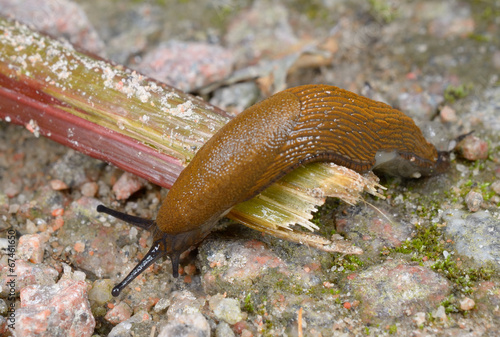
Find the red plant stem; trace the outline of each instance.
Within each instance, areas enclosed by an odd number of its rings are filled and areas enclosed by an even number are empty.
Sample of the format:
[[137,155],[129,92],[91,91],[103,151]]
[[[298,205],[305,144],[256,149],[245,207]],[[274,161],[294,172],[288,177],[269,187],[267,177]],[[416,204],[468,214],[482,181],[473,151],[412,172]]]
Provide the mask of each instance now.
[[[40,92],[26,84],[11,79],[0,74],[0,118],[7,119],[14,123],[28,127],[32,120],[36,121],[40,134],[57,142],[95,158],[102,160],[166,188],[170,188],[183,168],[181,161],[151,148],[138,141],[114,131],[70,114],[54,105],[45,103],[49,101],[56,103],[56,99]],[[139,154],[137,158],[133,158],[132,154]],[[149,163],[141,166],[141,161]],[[73,130],[71,137],[67,134]],[[157,161],[157,165],[150,164]]]
[[113,65],[106,61],[83,53],[17,23],[0,18],[0,120],[22,125],[37,136],[42,135],[90,156],[105,161],[163,187],[170,188],[184,167],[199,147],[217,131],[228,119],[225,112],[199,99],[122,67]]

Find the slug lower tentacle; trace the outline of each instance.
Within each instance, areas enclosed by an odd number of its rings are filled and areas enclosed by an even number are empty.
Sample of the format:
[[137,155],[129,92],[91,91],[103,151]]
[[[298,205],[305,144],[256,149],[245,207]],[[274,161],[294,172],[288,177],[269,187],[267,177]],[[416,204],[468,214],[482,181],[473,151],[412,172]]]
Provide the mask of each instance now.
[[179,255],[191,246],[203,240],[220,218],[227,214],[234,205],[252,198],[272,183],[298,166],[312,161],[330,161],[362,173],[371,170],[412,178],[440,173],[449,167],[449,152],[437,152],[435,147],[427,141],[412,119],[386,104],[372,100],[333,86],[319,85],[305,85],[282,91],[247,109],[219,130],[197,153],[190,164],[184,169],[161,205],[156,221],[130,217],[101,206],[97,209],[131,223],[154,228],[154,246],[126,279],[112,290],[116,297],[124,287],[159,257],[169,255],[172,260],[173,275],[177,277]]

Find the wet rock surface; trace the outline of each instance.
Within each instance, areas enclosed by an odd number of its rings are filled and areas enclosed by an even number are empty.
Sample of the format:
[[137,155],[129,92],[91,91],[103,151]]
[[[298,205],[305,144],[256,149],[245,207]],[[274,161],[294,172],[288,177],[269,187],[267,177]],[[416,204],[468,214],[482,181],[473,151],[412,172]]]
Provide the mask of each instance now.
[[404,261],[390,260],[382,264],[369,268],[359,273],[354,273],[347,276],[346,288],[352,291],[354,297],[360,301],[359,309],[365,321],[372,321],[378,319],[396,319],[406,316],[410,316],[421,311],[425,312],[434,308],[444,300],[451,290],[449,283],[446,279],[428,268],[417,265],[408,264]]
[[446,234],[455,241],[454,246],[459,254],[467,256],[475,260],[478,265],[488,263],[499,271],[500,269],[500,248],[498,244],[500,241],[500,220],[494,217],[491,213],[484,211],[472,214],[469,214],[461,210],[449,210],[444,213],[443,218],[447,221]]

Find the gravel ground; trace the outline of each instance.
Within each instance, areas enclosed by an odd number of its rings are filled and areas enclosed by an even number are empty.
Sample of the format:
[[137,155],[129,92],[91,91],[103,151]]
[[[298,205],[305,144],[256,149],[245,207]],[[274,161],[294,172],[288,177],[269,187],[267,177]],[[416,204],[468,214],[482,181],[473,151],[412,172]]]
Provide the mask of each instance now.
[[[196,94],[234,114],[271,93],[299,84],[320,83],[335,85],[393,105],[412,117],[432,142],[446,150],[449,140],[473,130],[474,134],[455,151],[450,171],[440,176],[415,180],[382,177],[386,200],[366,196],[367,203],[351,206],[330,199],[315,218],[324,234],[338,233],[365,250],[363,256],[340,256],[283,241],[225,220],[200,246],[182,255],[180,277],[173,279],[169,260],[154,265],[114,299],[109,291],[137,262],[151,245],[151,234],[95,212],[99,203],[151,219],[167,191],[6,122],[0,120],[0,271],[0,334],[24,336],[414,336],[497,336],[500,325],[500,3],[493,1],[314,1],[310,2],[238,1],[87,1],[37,1],[37,12],[27,11],[29,1],[0,1],[0,11],[17,17],[43,30],[65,37],[82,47]],[[15,242],[15,286],[11,286],[8,253]],[[11,304],[15,306],[15,331],[8,328]]]

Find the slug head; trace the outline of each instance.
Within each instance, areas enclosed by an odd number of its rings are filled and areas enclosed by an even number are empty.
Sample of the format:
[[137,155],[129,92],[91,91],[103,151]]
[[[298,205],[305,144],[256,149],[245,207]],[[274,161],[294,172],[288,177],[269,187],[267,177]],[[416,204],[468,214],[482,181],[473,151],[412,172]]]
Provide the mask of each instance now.
[[450,151],[438,151],[438,158],[433,168],[433,170],[431,174],[434,175],[443,173],[449,169],[450,165]]
[[189,248],[192,244],[197,242],[196,237],[198,233],[186,232],[175,234],[168,234],[160,230],[154,220],[145,219],[120,212],[108,208],[102,205],[98,205],[97,211],[107,214],[131,224],[147,230],[153,231],[154,239],[152,246],[146,255],[122,281],[113,288],[112,293],[113,296],[118,296],[125,287],[152,264],[161,257],[168,255],[171,260],[173,277],[178,278],[178,269],[180,254]]
[[457,137],[449,143],[448,150],[446,151],[437,151],[438,156],[436,161],[432,167],[429,170],[426,175],[435,175],[443,173],[449,169],[450,165],[450,154],[455,151],[459,143],[468,136],[472,134],[474,131],[469,132],[461,135]]

